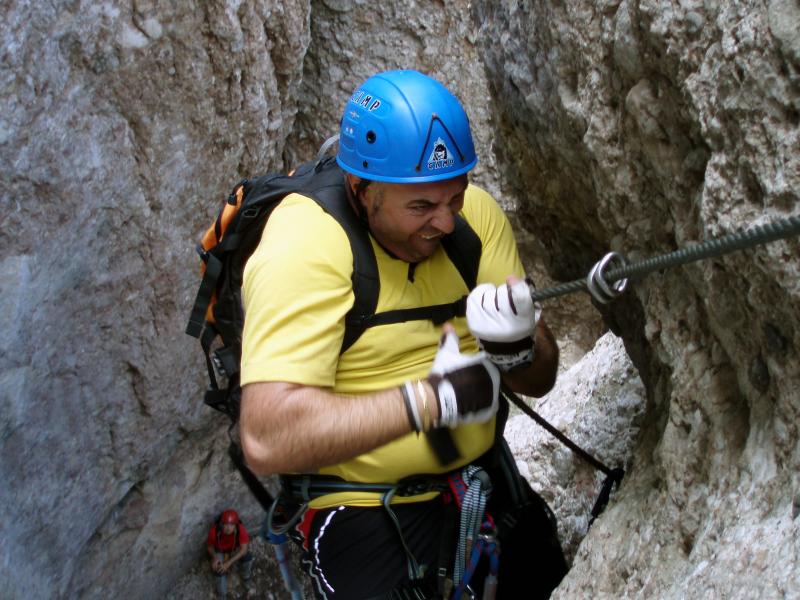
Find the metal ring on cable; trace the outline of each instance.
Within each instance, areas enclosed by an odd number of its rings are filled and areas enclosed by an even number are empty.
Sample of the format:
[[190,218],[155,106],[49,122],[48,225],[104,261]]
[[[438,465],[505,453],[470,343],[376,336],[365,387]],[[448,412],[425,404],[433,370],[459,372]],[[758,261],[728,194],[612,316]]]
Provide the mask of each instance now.
[[628,279],[626,278],[617,281],[610,285],[605,279],[605,272],[609,265],[620,267],[624,267],[628,264],[624,256],[616,252],[610,252],[594,265],[587,276],[586,285],[589,292],[595,300],[602,304],[607,304],[623,293],[627,287]]

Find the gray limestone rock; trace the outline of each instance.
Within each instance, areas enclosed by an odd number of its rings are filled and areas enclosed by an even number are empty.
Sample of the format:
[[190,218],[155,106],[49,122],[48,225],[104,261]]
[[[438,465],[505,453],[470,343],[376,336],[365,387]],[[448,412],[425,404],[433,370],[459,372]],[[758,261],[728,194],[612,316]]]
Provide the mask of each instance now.
[[[800,177],[798,67],[794,53],[796,2],[644,2],[529,3],[476,2],[483,40],[503,40],[501,44],[484,43],[484,58],[491,87],[504,104],[498,112],[509,151],[497,163],[517,165],[511,185],[529,201],[519,206],[519,220],[548,250],[549,270],[564,279],[577,278],[609,248],[639,259],[797,213]],[[647,390],[647,404],[629,472],[617,501],[586,538],[557,597],[766,598],[798,595],[796,501],[798,385],[798,243],[796,238],[650,276],[624,298],[601,310],[607,323],[621,336]]]
[[[528,271],[541,287],[579,278],[610,248],[639,259],[797,213],[800,172],[799,9],[795,1],[605,0],[570,3],[458,0],[370,3],[360,0],[202,2],[196,6],[155,0],[10,4],[0,7],[0,245],[0,297],[4,334],[0,347],[0,504],[7,510],[1,526],[0,583],[6,597],[159,597],[202,561],[202,539],[215,512],[234,504],[256,529],[260,512],[227,464],[225,422],[201,404],[206,372],[196,344],[182,333],[198,280],[194,243],[238,178],[288,168],[309,157],[337,126],[342,105],[357,84],[378,69],[409,67],[429,72],[454,89],[470,113],[480,158],[474,179],[494,193],[513,218]],[[603,458],[629,466],[623,485],[585,539],[585,517],[598,480],[567,452],[513,418],[508,431],[532,480],[560,515],[565,546],[575,562],[556,597],[771,598],[798,596],[800,486],[797,423],[800,409],[798,241],[790,240],[652,275],[615,303],[596,310],[584,294],[546,303],[545,313],[563,348],[562,381],[540,408]],[[581,361],[608,327],[623,341],[630,363],[609,336]],[[645,390],[642,399],[629,364],[634,364]]]
[[1,63],[0,170],[3,323],[7,325],[0,348],[1,471],[7,483],[0,492],[0,503],[5,509],[0,579],[4,597],[155,597],[199,553],[199,527],[230,501],[254,515],[254,507],[224,458],[224,430],[202,405],[203,369],[198,349],[182,332],[199,267],[192,248],[200,227],[217,209],[210,199],[223,198],[238,176],[277,165],[298,105],[293,95],[309,39],[308,2],[179,3],[139,2],[5,3],[0,28]]
[[[632,469],[633,454],[646,404],[644,386],[620,339],[608,332],[598,340],[597,344],[570,368],[561,374],[554,389],[544,397],[535,401],[526,400],[535,411],[580,447],[609,468]],[[517,409],[513,409],[506,427],[505,436],[523,474],[534,489],[548,502],[559,523],[559,535],[567,560],[571,563],[581,541],[587,533],[592,509],[606,476]],[[615,487],[610,506],[621,502],[619,490]]]

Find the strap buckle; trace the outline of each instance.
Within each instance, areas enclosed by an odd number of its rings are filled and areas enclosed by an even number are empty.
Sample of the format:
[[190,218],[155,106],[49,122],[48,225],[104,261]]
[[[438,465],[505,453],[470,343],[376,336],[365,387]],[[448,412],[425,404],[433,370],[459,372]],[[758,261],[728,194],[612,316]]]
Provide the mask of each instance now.
[[212,352],[210,357],[213,365],[218,376],[224,377],[229,380],[238,373],[239,369],[236,354],[239,350],[229,346],[216,349]]

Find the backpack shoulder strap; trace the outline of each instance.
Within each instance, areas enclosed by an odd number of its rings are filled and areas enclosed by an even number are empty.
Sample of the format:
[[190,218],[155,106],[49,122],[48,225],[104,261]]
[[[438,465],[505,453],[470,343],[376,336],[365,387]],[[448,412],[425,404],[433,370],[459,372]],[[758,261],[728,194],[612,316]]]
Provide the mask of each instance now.
[[374,314],[377,307],[380,285],[377,262],[368,232],[349,203],[346,195],[344,175],[333,159],[329,158],[320,162],[320,170],[326,173],[314,182],[312,187],[301,192],[312,198],[339,223],[346,233],[351,246],[353,258],[353,273],[352,277],[354,298],[354,304],[345,317],[345,333],[340,353],[344,353],[366,330],[365,318]]
[[217,517],[214,524],[215,550],[219,547],[219,543],[221,534],[221,522],[222,512]]
[[477,285],[478,272],[482,251],[482,241],[463,216],[456,215],[454,230],[442,239],[442,245],[451,261],[456,267],[470,291]]
[[[459,272],[468,290],[472,290],[477,284],[478,271],[482,252],[482,243],[479,237],[463,217],[456,215],[454,231],[442,238],[442,245],[450,260]],[[369,327],[404,322],[414,320],[431,320],[434,324],[439,325],[455,317],[463,317],[466,313],[466,294],[452,302],[437,305],[393,310],[377,313],[364,313],[360,321],[361,331]]]

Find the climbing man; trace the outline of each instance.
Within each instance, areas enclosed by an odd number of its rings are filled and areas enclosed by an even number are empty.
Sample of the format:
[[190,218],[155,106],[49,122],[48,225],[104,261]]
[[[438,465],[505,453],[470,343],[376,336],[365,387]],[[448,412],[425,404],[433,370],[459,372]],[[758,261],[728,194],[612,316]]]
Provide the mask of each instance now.
[[[501,384],[526,395],[542,396],[554,386],[558,357],[556,342],[531,298],[511,227],[497,201],[467,180],[477,160],[467,115],[458,100],[439,82],[416,71],[391,71],[372,76],[356,89],[343,110],[338,151],[332,183],[318,193],[340,193],[341,203],[368,243],[356,245],[338,217],[323,209],[312,196],[289,194],[270,216],[258,247],[246,264],[243,286],[245,314],[242,355],[241,441],[248,464],[258,474],[281,474],[282,490],[271,525],[285,528],[304,550],[303,560],[317,598],[354,600],[398,597],[437,598],[467,594],[469,552],[481,540],[490,551],[500,519],[481,508],[505,485],[496,474],[504,415],[498,411]],[[497,597],[511,597],[515,583],[501,569]],[[377,264],[377,276],[363,285],[365,263]],[[373,307],[360,306],[369,286],[378,299]],[[468,512],[473,522],[463,537],[454,518],[464,521]],[[483,585],[476,574],[468,585],[476,591]],[[499,568],[505,560],[500,533]],[[487,580],[496,575],[494,559]],[[527,568],[523,582],[533,577]]]
[[211,564],[211,568],[216,580],[218,597],[224,599],[227,595],[227,576],[234,565],[238,567],[243,581],[248,582],[251,577],[253,556],[248,550],[250,541],[248,533],[235,510],[229,509],[223,512],[210,528],[207,540],[207,551]]

